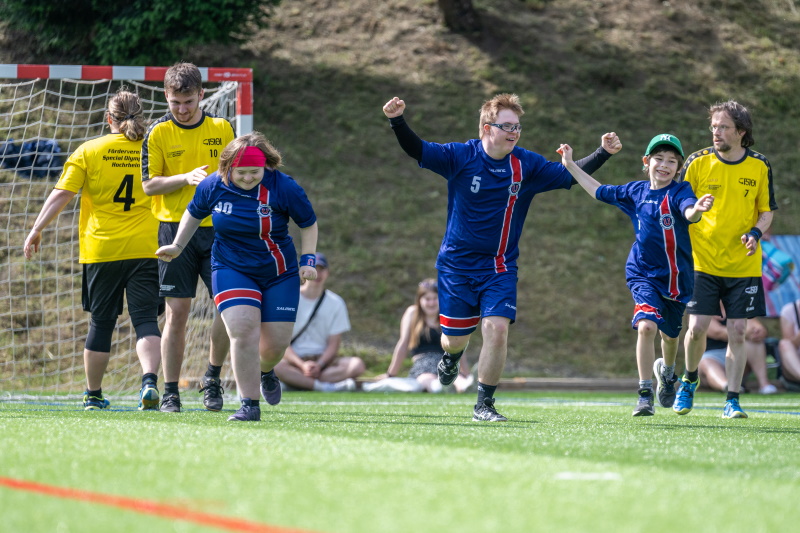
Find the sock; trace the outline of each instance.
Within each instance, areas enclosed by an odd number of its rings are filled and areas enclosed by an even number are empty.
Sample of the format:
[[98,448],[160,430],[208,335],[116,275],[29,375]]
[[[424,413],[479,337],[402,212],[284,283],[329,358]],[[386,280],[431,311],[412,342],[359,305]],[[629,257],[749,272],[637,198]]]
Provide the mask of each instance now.
[[177,381],[175,382],[165,382],[164,385],[164,390],[165,394],[179,394],[178,382]]
[[206,374],[205,374],[207,377],[218,378],[220,377],[221,371],[222,366],[215,366],[210,363],[209,362],[207,369]]
[[257,399],[242,398],[242,402],[241,402],[243,406],[248,405],[252,407],[260,407],[260,401]]
[[454,354],[447,353],[449,352],[444,352],[442,359],[445,363],[445,364],[449,366],[459,361],[465,350],[459,352]]
[[697,381],[698,381],[699,375],[699,370],[691,371],[686,370],[685,372],[685,376],[688,381],[693,383]]
[[647,390],[652,391],[653,387],[653,380],[639,380],[639,385],[640,395],[646,396],[650,394],[642,394],[642,390]]
[[482,405],[485,399],[492,399],[497,388],[497,386],[486,385],[479,381],[478,384],[478,388],[477,405]]
[[664,370],[663,375],[664,378],[669,379],[673,377],[674,375],[675,366],[674,364],[670,366],[664,366]]
[[87,388],[87,392],[90,397],[103,398],[102,392],[102,388],[100,388],[95,391],[89,390]]
[[157,383],[157,374],[153,373],[147,373],[142,376],[142,383],[143,387],[146,384],[150,383],[154,385],[158,384]]
[[739,399],[740,395],[738,392],[732,392],[728,391],[727,394],[726,401],[728,401],[734,399]]

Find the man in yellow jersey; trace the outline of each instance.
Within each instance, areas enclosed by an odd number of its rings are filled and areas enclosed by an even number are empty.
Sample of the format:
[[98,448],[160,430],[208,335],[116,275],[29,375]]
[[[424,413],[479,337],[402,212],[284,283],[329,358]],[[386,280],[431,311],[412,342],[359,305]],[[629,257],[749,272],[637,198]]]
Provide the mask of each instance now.
[[[181,218],[199,183],[208,175],[217,170],[219,155],[223,148],[235,138],[234,129],[228,120],[204,112],[199,106],[204,94],[200,69],[190,63],[177,63],[167,70],[164,83],[169,112],[150,126],[142,146],[142,179],[145,193],[153,197],[153,213],[160,222],[158,240],[160,246],[172,244]],[[178,386],[185,347],[185,337],[191,302],[195,296],[198,276],[202,278],[208,290],[212,294],[210,262],[214,231],[209,217],[201,222],[201,226],[176,260],[169,262],[159,261],[160,295],[166,298],[166,321],[162,336],[162,352],[165,386],[160,409],[166,412],[180,412],[181,405]],[[228,350],[230,342],[219,315],[216,311],[211,330],[211,350],[208,369],[201,381],[205,407],[212,411],[220,411],[223,405],[220,371]]]
[[[692,154],[683,167],[680,177],[691,184],[696,195],[712,194],[715,198],[715,209],[703,215],[701,221],[690,226],[695,274],[694,298],[687,304],[689,323],[685,341],[686,371],[680,381],[680,387],[672,409],[679,414],[686,414],[692,410],[694,393],[698,384],[698,366],[706,345],[706,335],[713,317],[720,314],[720,302],[724,305],[727,315],[728,344],[725,363],[728,388],[722,418],[748,418],[739,404],[739,391],[747,358],[745,340],[747,319],[766,315],[765,297],[762,282],[762,256],[759,241],[762,234],[770,227],[777,205],[774,197],[771,167],[766,158],[749,148],[754,144],[751,119],[748,109],[733,100],[711,106],[709,112],[713,145]],[[672,378],[672,369],[666,369],[660,380]]]

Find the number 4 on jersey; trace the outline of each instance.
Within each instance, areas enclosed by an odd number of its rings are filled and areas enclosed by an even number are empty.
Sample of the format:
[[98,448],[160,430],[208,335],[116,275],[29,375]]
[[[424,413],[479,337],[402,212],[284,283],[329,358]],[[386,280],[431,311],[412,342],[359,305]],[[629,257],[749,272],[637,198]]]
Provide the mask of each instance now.
[[130,211],[131,207],[136,201],[133,195],[133,174],[126,174],[123,178],[117,191],[113,199],[114,203],[124,203],[124,211]]

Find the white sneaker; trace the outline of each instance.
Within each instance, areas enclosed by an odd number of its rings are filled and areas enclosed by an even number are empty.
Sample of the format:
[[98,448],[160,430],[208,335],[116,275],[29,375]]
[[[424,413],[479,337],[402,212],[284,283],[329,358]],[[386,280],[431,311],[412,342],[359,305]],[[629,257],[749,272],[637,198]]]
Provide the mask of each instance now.
[[759,394],[766,395],[776,394],[778,392],[777,388],[773,385],[771,384],[767,384],[759,389]]
[[335,392],[356,391],[356,384],[355,380],[351,378],[346,379],[333,384],[333,391]]

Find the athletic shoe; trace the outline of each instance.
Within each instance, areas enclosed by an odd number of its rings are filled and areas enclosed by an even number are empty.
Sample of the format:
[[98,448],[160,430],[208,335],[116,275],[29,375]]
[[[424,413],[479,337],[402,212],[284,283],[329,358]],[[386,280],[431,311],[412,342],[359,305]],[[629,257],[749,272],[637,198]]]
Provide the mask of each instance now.
[[149,382],[145,382],[140,390],[140,399],[138,407],[139,410],[157,410],[159,405],[159,393],[155,383]]
[[241,402],[242,404],[238,411],[234,414],[228,417],[228,421],[260,421],[261,415],[260,406],[251,405],[251,400],[247,398],[243,398]]
[[494,398],[485,398],[482,405],[476,404],[474,408],[473,421],[499,422],[506,421],[509,419],[498,413],[494,406],[495,400]]
[[350,392],[355,391],[357,387],[355,380],[351,378],[346,379],[332,384],[333,385],[332,392]]
[[181,403],[179,394],[175,393],[165,393],[162,398],[160,408],[160,412],[165,412],[176,413],[181,411]]
[[278,377],[273,372],[262,377],[260,388],[261,394],[265,401],[270,405],[275,405],[280,404],[282,392],[281,383]]
[[679,377],[673,373],[672,377],[669,379],[664,378],[664,367],[666,366],[663,358],[658,358],[654,364],[653,369],[657,382],[656,395],[658,403],[661,407],[668,408],[673,406],[676,395],[675,384]]
[[759,394],[764,395],[769,395],[776,394],[778,391],[776,387],[770,383],[770,384],[765,385],[759,389]]
[[651,393],[646,396],[642,395],[642,391],[640,389],[639,393],[638,402],[636,408],[632,411],[632,416],[653,416],[655,413],[653,395],[651,389],[646,389]]
[[204,393],[203,403],[207,410],[216,412],[221,410],[223,406],[223,401],[222,394],[224,391],[221,385],[220,379],[205,375],[201,380],[201,387],[198,391]]
[[[437,366],[437,371],[439,382],[443,385],[449,385],[453,383],[459,374],[459,361],[460,357],[454,360],[450,354],[444,353]],[[445,356],[449,362],[449,363],[445,361]]]
[[693,399],[695,391],[699,384],[699,379],[694,382],[690,382],[684,377],[680,377],[680,387],[677,393],[677,396],[673,405],[673,410],[678,414],[683,415],[689,413],[693,407]]
[[96,410],[100,410],[108,408],[110,404],[109,400],[105,399],[104,397],[90,396],[87,390],[84,395],[83,402],[85,411]]
[[739,404],[739,401],[736,397],[726,401],[723,412],[722,417],[727,419],[740,418],[748,418],[748,416],[742,409]]

